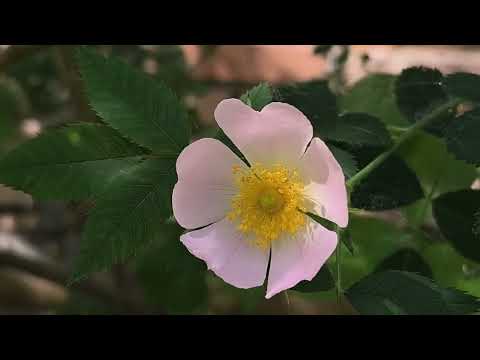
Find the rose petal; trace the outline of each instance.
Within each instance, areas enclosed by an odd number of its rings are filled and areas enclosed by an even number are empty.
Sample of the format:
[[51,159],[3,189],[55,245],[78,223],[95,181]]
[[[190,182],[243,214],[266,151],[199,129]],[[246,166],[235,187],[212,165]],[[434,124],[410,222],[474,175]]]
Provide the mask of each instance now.
[[323,141],[318,138],[314,138],[300,162],[300,170],[304,179],[307,183],[305,189],[305,193],[311,202],[313,207],[313,212],[335,223],[341,227],[346,227],[348,223],[348,206],[347,193],[343,171],[331,152]]
[[308,230],[293,237],[285,237],[272,243],[272,254],[268,282],[266,298],[268,299],[280,292],[294,286],[303,280],[312,280],[331,255],[335,249],[337,244],[337,234],[308,219]]
[[223,220],[202,229],[190,232],[181,236],[181,241],[188,249],[192,254],[206,262],[209,269],[226,282],[239,288],[249,288],[262,285],[266,276],[269,252],[254,246],[249,243],[244,234],[238,231],[233,223],[226,219]]
[[177,169],[178,181],[174,188],[172,196],[172,205],[175,219],[183,228],[192,229],[210,224],[223,218],[231,206],[231,199],[235,192],[233,181],[232,166],[237,165],[247,167],[234,153],[219,141],[214,139],[201,139],[191,144],[184,149],[177,159]]
[[264,107],[261,112],[257,112],[237,99],[228,99],[222,101],[215,110],[215,118],[218,124],[251,164],[258,162],[266,165],[281,164],[295,167],[305,150],[313,135],[313,129],[311,124],[304,114],[291,105],[277,102],[271,103]]

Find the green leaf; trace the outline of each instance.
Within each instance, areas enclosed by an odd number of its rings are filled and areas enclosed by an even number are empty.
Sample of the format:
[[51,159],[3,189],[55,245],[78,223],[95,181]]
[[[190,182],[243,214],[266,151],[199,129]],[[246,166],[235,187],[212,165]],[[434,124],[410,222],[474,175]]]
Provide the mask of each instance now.
[[429,278],[433,277],[432,271],[429,265],[425,261],[421,255],[414,250],[410,248],[404,248],[387,257],[376,267],[375,272],[380,272],[388,270],[393,270],[406,271],[418,274]]
[[457,118],[449,124],[445,130],[445,133],[448,150],[455,155],[457,159],[463,160],[471,164],[480,165],[480,144],[479,140],[480,136],[480,107],[465,113]]
[[374,218],[361,217],[353,215],[349,221],[349,228],[351,232],[356,251],[356,256],[360,257],[364,257],[368,265],[369,272],[371,272],[384,261],[385,257],[393,254],[405,248],[411,248],[415,249],[427,244],[427,240],[418,233],[408,232],[396,225],[386,221]]
[[[413,123],[419,120],[433,108],[447,101],[448,96],[443,87],[444,78],[441,72],[437,70],[423,67],[412,67],[402,71],[396,82],[395,90],[396,94],[397,104],[400,110],[405,116],[409,122]],[[446,113],[425,128],[425,129],[435,135],[442,136],[444,128],[453,118],[453,113]]]
[[74,281],[79,280],[94,272],[103,270],[114,264],[124,262],[137,253],[139,249],[162,236],[165,230],[164,222],[171,214],[171,194],[176,181],[174,160],[160,159],[148,159],[125,172],[111,183],[108,189],[98,200],[86,223],[81,245],[81,250],[76,262],[72,279]]
[[334,126],[337,116],[338,111],[336,98],[329,88],[327,82],[322,80],[314,80],[308,82],[298,83],[279,87],[274,94],[275,101],[284,102],[294,106],[305,114],[312,123],[315,133],[319,133],[323,129]]
[[323,218],[316,214],[309,212],[304,212],[304,214],[305,214],[313,220],[321,225],[327,229],[331,231],[336,231],[337,227],[337,225],[333,222],[324,218]]
[[86,47],[80,47],[78,53],[78,61],[92,107],[102,119],[126,136],[139,144],[151,149],[157,154],[178,155],[190,141],[190,126],[186,110],[169,88],[113,57],[106,58]]
[[388,125],[403,126],[408,125],[407,121],[399,111],[396,102],[394,91],[396,76],[384,74],[374,74],[363,79],[358,82],[344,95],[340,98],[339,105],[342,112],[358,112],[367,113],[378,118]]
[[366,145],[371,146],[387,146],[391,145],[391,140],[390,135],[385,126],[380,120],[373,116],[363,113],[347,113],[338,117],[334,123],[330,124],[323,124],[317,128],[319,134],[322,138],[337,142],[350,144],[356,146],[362,146]]
[[22,144],[4,157],[0,162],[0,182],[13,188],[27,192],[40,199],[62,199],[77,200],[89,198],[103,191],[112,179],[141,160],[144,150],[123,138],[114,130],[103,125],[87,124],[79,124],[56,130],[50,131]]
[[442,288],[427,278],[412,273],[392,270],[370,275],[356,283],[347,291],[346,296],[357,311],[365,315],[396,315],[400,314],[417,315],[430,315],[434,314],[451,315],[471,314],[476,312],[480,306],[479,299],[455,289],[448,289]]
[[273,93],[271,87],[266,83],[262,83],[249,90],[243,95],[241,96],[241,100],[246,104],[253,108],[253,109],[260,112],[263,108],[265,106],[272,102],[273,98]]
[[437,223],[442,233],[457,251],[466,258],[480,263],[480,229],[478,225],[478,214],[480,210],[480,191],[476,190],[466,189],[455,192],[447,193],[440,196],[433,201],[433,213]]
[[417,175],[424,191],[427,196],[402,210],[411,224],[419,226],[427,220],[431,218],[431,199],[442,193],[454,191],[469,188],[477,176],[475,167],[464,162],[456,159],[447,150],[446,144],[438,138],[422,132],[416,135],[404,143],[397,152],[406,161],[408,165]]
[[358,168],[357,163],[352,154],[331,144],[328,144],[328,147],[342,168],[343,172],[347,179],[353,176],[357,171],[358,173]]
[[480,101],[480,76],[476,74],[466,73],[462,73],[460,72],[458,73],[451,74],[445,77],[444,83],[446,91],[452,96],[460,98],[477,102]]
[[355,145],[388,146],[391,142],[389,134],[382,122],[375,117],[371,115],[363,113],[348,113],[338,117],[338,112],[336,96],[331,92],[326,81],[316,80],[282,87],[280,87],[275,94],[275,99],[293,105],[305,114],[312,123],[314,129],[314,133],[324,139]]
[[[342,285],[347,288],[365,276],[371,273],[389,256],[404,248],[410,248],[418,250],[426,246],[430,241],[419,232],[409,232],[395,224],[369,216],[359,215],[352,211],[349,220],[349,225],[348,230],[351,235],[351,243],[354,249],[354,253],[347,251],[342,251]],[[332,266],[335,264],[334,256],[329,259]],[[343,244],[346,245],[346,241],[342,240]],[[339,234],[343,236],[344,230]]]
[[447,95],[442,87],[443,75],[439,70],[422,67],[411,67],[402,71],[396,82],[395,89],[398,107],[410,122],[414,122],[424,115],[425,111],[429,109],[432,104],[440,103],[447,100]]
[[294,287],[291,290],[307,293],[313,292],[326,291],[333,289],[335,286],[335,282],[331,273],[327,265],[324,265],[313,279],[309,281],[304,280],[300,282]]
[[[356,186],[351,196],[351,203],[353,207],[373,211],[393,209],[410,204],[422,198],[424,194],[416,175],[405,163],[402,159],[395,155],[393,155],[369,174],[369,176]],[[365,166],[383,150],[380,149],[365,148],[356,151],[355,155],[361,169]]]
[[426,133],[419,133],[404,143],[399,149],[397,153],[401,155],[408,165],[417,175],[423,187],[425,193],[429,193],[435,186],[433,196],[446,192],[454,191],[470,187],[477,176],[475,167],[464,162],[456,159],[447,151],[447,147],[443,141],[433,136]]
[[[468,266],[477,264],[470,260],[466,259],[455,250],[450,243],[445,241],[441,242],[430,242],[422,251],[422,255],[431,267],[435,279],[444,286],[449,286],[458,288],[462,290],[468,290],[460,286],[463,279],[464,281],[465,275],[463,269],[466,264]],[[476,293],[471,292],[473,295],[480,296],[480,291]],[[444,260],[448,258],[448,262]]]
[[203,262],[191,255],[179,239],[183,231],[177,224],[165,224],[162,235],[138,256],[135,262],[135,267],[138,280],[145,293],[147,301],[153,305],[172,313],[191,313],[207,302],[206,268]]

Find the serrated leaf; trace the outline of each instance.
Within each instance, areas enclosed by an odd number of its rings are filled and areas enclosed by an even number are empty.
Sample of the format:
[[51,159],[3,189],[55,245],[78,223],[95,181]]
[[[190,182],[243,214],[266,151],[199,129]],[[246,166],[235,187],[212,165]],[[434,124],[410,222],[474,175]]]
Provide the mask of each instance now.
[[86,223],[81,243],[81,250],[76,262],[72,277],[73,281],[79,280],[94,272],[104,270],[114,264],[124,262],[135,254],[144,246],[161,237],[165,230],[164,222],[171,214],[171,194],[176,180],[175,169],[175,161],[167,159],[148,159],[125,172],[111,183],[107,191],[98,198],[96,206],[90,214]]
[[[402,159],[395,155],[392,155],[383,163],[371,172],[367,178],[357,185],[351,195],[351,203],[353,207],[373,211],[393,209],[410,204],[424,197],[422,188],[416,175],[405,163]],[[379,149],[366,148],[362,149],[357,149],[354,153],[361,169],[372,161],[383,150]]]
[[147,301],[153,305],[172,313],[189,313],[196,310],[205,303],[207,299],[206,268],[203,262],[192,256],[179,240],[183,230],[176,224],[166,224],[160,237],[140,254],[134,263],[138,280],[145,293]]
[[388,146],[392,143],[390,135],[385,126],[380,120],[375,117],[365,113],[345,113],[337,118],[335,122],[331,124],[326,124],[319,127],[318,132],[322,138],[337,142],[350,144],[356,146]]
[[395,88],[397,103],[400,110],[410,122],[414,122],[418,120],[432,104],[443,102],[448,98],[442,86],[443,76],[441,72],[437,70],[424,67],[412,67],[403,70],[397,79]]
[[338,113],[336,97],[330,90],[326,81],[320,80],[312,80],[312,81],[283,86],[278,88],[274,95],[275,101],[284,102],[294,106],[305,114],[312,123],[314,132],[318,134],[321,130],[334,125]]
[[399,111],[396,102],[394,91],[396,76],[384,74],[375,74],[367,77],[356,83],[352,88],[348,90],[346,94],[340,97],[339,104],[340,109],[344,112],[358,112],[367,113],[376,117],[385,123],[390,125],[403,126],[408,125],[407,121]]
[[330,144],[328,144],[328,147],[340,165],[347,179],[353,176],[358,171],[358,167],[357,163],[352,154],[340,148]]
[[433,213],[436,221],[442,233],[457,251],[466,258],[480,263],[480,229],[478,225],[478,214],[480,210],[480,191],[476,190],[466,189],[458,191],[444,194],[433,200]]
[[177,155],[188,145],[190,138],[190,126],[186,110],[170,89],[159,82],[138,71],[114,57],[106,58],[86,47],[80,47],[78,53],[78,61],[92,107],[99,115],[105,121],[124,135],[137,143],[150,149],[156,154],[169,155]]
[[454,154],[457,159],[463,160],[471,164],[480,165],[480,108],[477,108],[454,119],[445,129],[445,135],[448,148],[449,151]]
[[446,192],[454,191],[470,187],[477,176],[475,167],[459,160],[455,159],[453,155],[448,152],[445,143],[436,137],[425,133],[418,133],[402,145],[397,152],[406,162],[411,169],[415,171],[424,189],[425,193],[429,193],[434,185],[435,189],[433,196]]
[[[397,104],[400,110],[405,116],[409,122],[413,123],[419,120],[433,108],[447,101],[448,96],[444,89],[443,84],[444,78],[441,72],[437,70],[424,67],[414,67],[403,70],[397,79],[395,89]],[[427,126],[425,130],[437,136],[442,136],[445,127],[454,117],[453,113],[446,112],[441,116]]]
[[41,199],[52,199],[77,200],[89,198],[103,191],[113,178],[117,176],[124,170],[139,162],[145,153],[143,149],[121,137],[116,131],[103,125],[87,124],[80,124],[66,127],[59,130],[52,130],[22,144],[4,157],[0,162],[0,182],[15,189],[21,190]]
[[458,97],[460,98],[477,102],[480,101],[480,76],[476,74],[458,72],[460,73],[452,73],[445,77],[444,83],[446,91],[452,96]]
[[276,98],[280,101],[288,103],[296,107],[306,115],[312,123],[314,129],[314,133],[324,139],[356,145],[387,146],[391,142],[389,134],[382,122],[372,115],[364,113],[349,113],[338,116],[337,100],[335,96],[329,89],[327,82],[316,80],[313,81],[286,86],[279,88],[276,94]]
[[429,265],[425,261],[421,255],[414,250],[410,248],[405,248],[399,250],[393,254],[387,257],[376,267],[375,272],[380,272],[388,270],[393,270],[406,271],[418,274],[429,278],[433,277],[432,271]]
[[327,265],[323,265],[315,277],[310,281],[305,280],[300,282],[294,287],[291,290],[307,293],[313,292],[326,291],[333,289],[335,286],[335,282],[329,269]]
[[249,90],[241,96],[241,100],[246,104],[253,108],[253,109],[257,111],[262,111],[263,107],[267,105],[273,101],[273,93],[271,87],[266,83],[262,83]]
[[417,315],[431,315],[435,314],[448,315],[472,314],[476,312],[480,306],[478,299],[459,290],[442,288],[429,279],[419,275],[407,272],[391,270],[370,275],[356,283],[347,291],[346,296],[357,311],[365,315],[396,315],[400,314]]

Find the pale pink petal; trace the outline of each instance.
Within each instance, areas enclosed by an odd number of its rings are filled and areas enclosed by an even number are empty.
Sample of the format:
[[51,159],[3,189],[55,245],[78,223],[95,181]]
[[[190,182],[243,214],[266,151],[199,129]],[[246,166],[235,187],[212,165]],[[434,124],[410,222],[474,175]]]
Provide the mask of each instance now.
[[312,211],[317,214],[335,223],[341,227],[346,227],[348,223],[348,206],[347,193],[343,171],[331,152],[323,141],[318,138],[314,138],[301,160],[299,169],[306,184],[305,193],[311,202],[313,207]]
[[202,229],[192,231],[181,236],[181,241],[193,255],[205,261],[209,269],[226,282],[239,288],[249,288],[262,285],[265,279],[269,255],[269,250],[263,250],[249,243],[244,234],[238,231],[235,226],[231,221],[225,219]]
[[185,180],[211,184],[232,184],[233,177],[232,174],[232,165],[239,165],[245,168],[247,167],[240,158],[236,155],[226,146],[218,140],[210,138],[204,138],[194,142],[185,148],[180,154],[177,160],[176,167],[179,180]]
[[207,225],[222,219],[231,208],[231,198],[235,195],[232,168],[235,164],[246,168],[244,163],[229,149],[219,141],[214,139],[201,139],[191,144],[184,149],[177,159],[177,169],[178,181],[174,188],[172,196],[172,205],[175,219],[183,228],[192,229]]
[[272,250],[271,263],[269,273],[266,298],[268,299],[280,292],[289,289],[304,280],[312,280],[334,251],[337,245],[337,234],[327,229],[311,220],[308,220],[308,230],[293,237],[285,237],[277,240],[272,243]]
[[239,149],[251,164],[258,162],[265,165],[282,164],[286,166],[295,167],[305,150],[313,135],[312,125],[302,112],[289,104],[276,102],[269,104],[263,108],[261,112],[257,112],[237,99],[228,99],[222,101],[215,110],[215,118],[219,126]]

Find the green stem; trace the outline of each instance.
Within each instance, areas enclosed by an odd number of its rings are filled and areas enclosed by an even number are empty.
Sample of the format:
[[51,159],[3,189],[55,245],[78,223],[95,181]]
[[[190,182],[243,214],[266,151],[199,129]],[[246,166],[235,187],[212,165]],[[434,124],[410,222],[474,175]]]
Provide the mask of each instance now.
[[286,289],[283,293],[285,298],[286,310],[287,315],[291,314],[290,313],[290,300],[287,292]]
[[440,180],[440,177],[441,171],[439,171],[437,176],[435,180],[432,184],[432,186],[430,190],[427,194],[424,200],[424,204],[422,206],[415,219],[414,227],[418,230],[423,223],[425,222],[425,218],[427,214],[428,207],[432,201],[433,196],[436,190],[438,184]]
[[423,128],[438,117],[451,108],[461,103],[461,99],[453,99],[435,109],[410,127],[404,132],[401,135],[390,149],[382,153],[360,171],[347,181],[347,186],[350,191],[372,172],[372,171],[378,167],[394,153],[404,142],[408,140],[414,135],[416,131]]
[[390,125],[387,125],[386,127],[389,132],[396,135],[400,135],[407,131],[408,131],[409,127],[402,127]]
[[[337,284],[336,288],[337,292],[337,300],[339,304],[341,301],[342,290],[341,283],[341,250],[342,244],[339,240],[337,245],[336,252],[336,261],[337,269],[336,273],[337,279],[336,284]],[[337,236],[339,239],[340,234],[339,233],[339,228],[337,225],[336,230]]]

